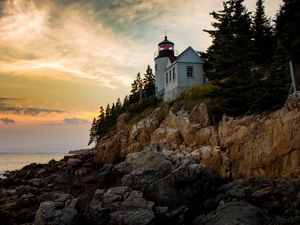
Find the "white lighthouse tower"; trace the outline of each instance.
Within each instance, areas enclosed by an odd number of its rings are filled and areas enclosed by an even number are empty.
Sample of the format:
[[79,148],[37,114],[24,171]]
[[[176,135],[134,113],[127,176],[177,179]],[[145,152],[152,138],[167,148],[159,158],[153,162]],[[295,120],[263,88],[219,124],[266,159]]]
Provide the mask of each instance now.
[[155,74],[156,78],[155,85],[155,93],[157,98],[159,99],[163,99],[165,91],[165,85],[164,72],[163,72],[166,68],[168,61],[172,62],[176,60],[176,58],[174,55],[174,43],[168,40],[166,35],[164,40],[158,44],[158,53],[154,60],[155,60]]

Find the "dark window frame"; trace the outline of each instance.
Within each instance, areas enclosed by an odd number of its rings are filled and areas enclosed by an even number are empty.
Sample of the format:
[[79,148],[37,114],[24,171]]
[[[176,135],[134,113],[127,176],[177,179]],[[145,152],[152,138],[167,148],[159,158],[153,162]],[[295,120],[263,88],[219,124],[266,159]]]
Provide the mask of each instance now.
[[186,74],[188,78],[194,78],[194,66],[186,66]]

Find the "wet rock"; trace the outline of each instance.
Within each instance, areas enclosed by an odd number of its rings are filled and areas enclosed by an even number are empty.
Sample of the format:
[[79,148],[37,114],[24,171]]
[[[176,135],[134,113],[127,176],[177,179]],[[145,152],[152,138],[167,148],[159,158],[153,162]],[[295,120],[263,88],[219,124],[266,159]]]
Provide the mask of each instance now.
[[48,201],[41,203],[35,217],[34,224],[35,225],[73,225],[77,224],[77,218],[78,214],[76,209],[73,207],[77,204],[70,204],[70,205],[63,208],[57,207],[57,206],[56,202]]
[[75,166],[81,163],[82,161],[80,159],[76,158],[69,158],[67,161],[67,165],[70,166]]
[[128,192],[129,188],[127,187],[115,187],[110,189],[106,192],[104,193],[103,198],[103,203],[105,204],[114,202],[123,200],[125,196]]
[[22,186],[18,186],[16,189],[16,193],[20,196],[24,194],[33,193],[31,194],[36,194],[40,193],[40,190],[38,188],[30,186],[31,185],[20,185]]
[[26,194],[23,194],[19,199],[18,204],[23,206],[23,207],[25,206],[32,205],[36,200],[34,195],[30,193]]
[[132,191],[126,199],[126,200],[121,203],[120,205],[120,209],[128,209],[132,210],[137,209],[144,209],[152,211],[152,210],[154,206],[154,202],[146,201],[143,197],[143,193],[139,191]]
[[129,173],[123,177],[122,184],[143,192],[157,203],[163,205],[174,207],[178,206],[194,200],[196,196],[200,196],[200,194],[205,193],[209,194],[213,192],[217,192],[217,190],[222,183],[222,179],[216,174],[209,172],[201,167],[199,164],[187,164],[184,162],[175,162],[169,157],[163,154],[161,150],[156,147],[151,146],[142,151],[142,152],[130,154],[123,163],[121,163],[114,167],[124,173]]
[[152,211],[148,210],[136,210],[132,211],[116,211],[111,213],[110,216],[110,223],[108,224],[115,225],[148,225],[154,218],[154,214]]
[[263,225],[267,224],[268,217],[263,210],[247,203],[239,202],[232,202],[225,204],[221,205],[217,210],[211,213],[206,216],[201,216],[196,219],[194,225],[232,225],[236,224],[243,225]]
[[54,219],[55,215],[55,203],[50,201],[46,201],[46,202],[41,203],[37,212],[36,215],[34,223],[36,225],[46,225],[48,224]]

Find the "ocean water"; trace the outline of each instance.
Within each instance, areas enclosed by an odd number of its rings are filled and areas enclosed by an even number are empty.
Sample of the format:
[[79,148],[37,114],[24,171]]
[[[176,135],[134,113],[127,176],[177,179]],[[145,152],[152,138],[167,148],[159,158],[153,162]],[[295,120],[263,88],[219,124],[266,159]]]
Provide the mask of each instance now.
[[58,160],[62,159],[67,154],[59,153],[0,153],[0,176],[2,176],[5,171],[9,171],[16,170],[20,169],[29,164],[34,163],[47,163],[51,160],[53,159]]

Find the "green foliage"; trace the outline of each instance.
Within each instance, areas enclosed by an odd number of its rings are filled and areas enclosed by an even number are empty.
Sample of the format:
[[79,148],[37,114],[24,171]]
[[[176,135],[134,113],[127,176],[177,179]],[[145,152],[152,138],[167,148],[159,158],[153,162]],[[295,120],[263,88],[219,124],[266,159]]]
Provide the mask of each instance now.
[[[207,31],[213,39],[212,45],[208,48],[207,53],[203,55],[205,63],[204,67],[206,74],[213,84],[215,88],[209,91],[206,96],[210,99],[211,111],[219,116],[225,113],[236,116],[245,114],[258,113],[275,109],[282,105],[287,96],[287,88],[290,82],[289,77],[288,60],[293,59],[296,63],[299,56],[299,50],[300,37],[299,33],[300,19],[300,10],[299,6],[300,2],[295,0],[285,0],[276,21],[276,31],[274,36],[269,18],[266,17],[263,4],[263,0],[257,0],[256,11],[252,22],[249,14],[243,4],[244,0],[230,0],[223,3],[223,11],[210,13],[216,21],[212,24],[215,29]],[[275,43],[276,39],[276,50],[274,56]]]
[[190,111],[198,104],[202,103],[206,103],[207,105],[211,105],[211,100],[209,96],[209,94],[213,92],[214,91],[216,87],[212,84],[205,84],[207,85],[203,85],[195,87],[194,87],[183,92],[176,100],[171,103],[175,111],[177,111],[184,107],[184,109]]
[[143,94],[146,98],[151,96],[155,94],[155,77],[152,70],[148,64],[147,70],[146,68],[146,73],[144,74],[143,85]]
[[131,85],[131,89],[129,97],[126,95],[122,105],[122,103],[119,97],[115,103],[110,107],[109,103],[105,109],[101,106],[98,118],[93,120],[93,123],[91,124],[90,133],[89,146],[92,142],[96,143],[103,137],[115,129],[116,123],[118,116],[125,112],[129,113],[131,118],[142,112],[149,107],[152,107],[157,105],[159,101],[154,97],[155,91],[155,78],[153,74],[152,70],[148,64],[144,78],[141,77],[140,73],[137,74],[136,78]]
[[267,17],[265,13],[265,9],[263,4],[264,0],[257,0],[255,14],[253,18],[252,28],[253,36],[254,47],[253,52],[254,61],[256,65],[261,65],[265,67],[272,62],[271,61],[272,57],[274,53],[275,43],[275,39],[273,33],[273,29],[271,25],[270,18]]
[[135,116],[137,114],[142,112],[146,109],[150,107],[154,107],[157,106],[160,101],[153,95],[151,97],[147,98],[141,100],[141,102],[134,103],[128,106],[125,110],[127,112],[129,112],[131,117]]

